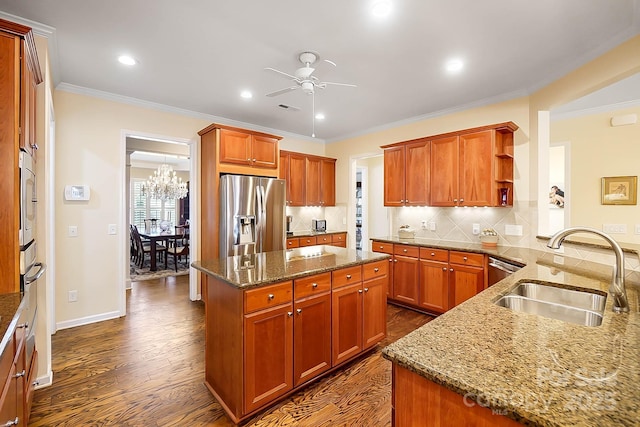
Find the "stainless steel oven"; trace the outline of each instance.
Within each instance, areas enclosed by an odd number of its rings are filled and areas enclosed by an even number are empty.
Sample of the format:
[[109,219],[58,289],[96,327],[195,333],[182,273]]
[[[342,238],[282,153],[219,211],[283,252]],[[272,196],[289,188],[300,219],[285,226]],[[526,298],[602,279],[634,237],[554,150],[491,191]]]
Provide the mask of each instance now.
[[35,239],[36,225],[36,207],[37,201],[35,167],[33,160],[30,154],[21,150],[19,154],[20,178],[20,219],[19,242],[21,249],[27,246]]

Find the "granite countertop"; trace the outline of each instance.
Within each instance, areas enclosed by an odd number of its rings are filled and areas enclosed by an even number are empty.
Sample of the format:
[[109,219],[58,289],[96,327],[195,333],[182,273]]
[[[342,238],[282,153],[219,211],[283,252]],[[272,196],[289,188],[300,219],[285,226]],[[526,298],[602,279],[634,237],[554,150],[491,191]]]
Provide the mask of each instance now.
[[194,262],[190,265],[198,270],[222,280],[233,286],[244,289],[252,288],[283,281],[334,270],[341,268],[387,259],[389,255],[342,248],[326,245],[316,245],[307,247],[281,251],[277,251],[241,256],[235,256],[224,259],[203,260]]
[[313,236],[324,235],[338,234],[343,233],[347,233],[347,231],[345,230],[328,230],[324,232],[318,232],[310,230],[306,230],[302,231],[295,231],[291,232],[294,234],[287,234],[287,238],[311,237]]
[[526,248],[499,247],[494,250],[483,249],[480,245],[440,241],[432,246],[427,239],[413,239],[406,241],[391,237],[374,240],[487,253],[524,264],[522,269],[383,349],[385,358],[517,421],[533,426],[569,426],[640,425],[640,274],[633,272],[626,275],[626,284],[631,313],[617,314],[612,311],[613,299],[608,295],[602,326],[588,327],[515,311],[495,305],[495,301],[515,287],[519,281],[528,280],[556,283],[560,286],[587,288],[607,295],[611,279],[611,267]]
[[2,339],[0,342],[0,355],[4,352],[11,338],[10,336],[15,329],[19,315],[19,308],[22,301],[22,294],[18,292],[19,293],[14,293],[0,294],[0,332]]

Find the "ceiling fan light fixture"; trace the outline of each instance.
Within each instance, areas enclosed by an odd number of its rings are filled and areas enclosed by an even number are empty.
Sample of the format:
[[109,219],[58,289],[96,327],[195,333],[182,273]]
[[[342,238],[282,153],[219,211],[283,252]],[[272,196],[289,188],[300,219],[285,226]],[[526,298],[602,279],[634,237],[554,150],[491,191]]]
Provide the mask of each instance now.
[[371,12],[375,18],[384,18],[390,15],[392,8],[392,4],[390,0],[379,0],[374,3],[371,9]]
[[241,90],[240,96],[244,99],[250,99],[253,97],[252,92],[251,92],[248,90],[243,90],[242,92]]
[[118,57],[118,61],[122,64],[130,66],[136,65],[137,63],[137,61],[132,57],[128,55],[122,55]]
[[303,91],[307,94],[313,94],[314,92],[314,84],[310,81],[305,81],[301,83],[301,87]]
[[445,65],[446,70],[450,73],[457,73],[461,71],[464,67],[464,62],[460,59],[456,58],[448,61]]
[[320,121],[325,119],[325,115],[322,113],[318,113],[315,115],[315,119],[317,120],[321,120]]

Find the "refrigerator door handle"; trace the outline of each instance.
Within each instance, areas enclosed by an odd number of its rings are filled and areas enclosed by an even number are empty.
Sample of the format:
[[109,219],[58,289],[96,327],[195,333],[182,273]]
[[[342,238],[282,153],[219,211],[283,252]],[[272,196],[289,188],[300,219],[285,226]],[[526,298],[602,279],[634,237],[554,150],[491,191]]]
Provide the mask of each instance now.
[[256,188],[257,213],[256,230],[256,244],[257,248],[256,252],[263,252],[263,237],[262,235],[264,227],[264,207],[263,188],[261,185],[257,185]]

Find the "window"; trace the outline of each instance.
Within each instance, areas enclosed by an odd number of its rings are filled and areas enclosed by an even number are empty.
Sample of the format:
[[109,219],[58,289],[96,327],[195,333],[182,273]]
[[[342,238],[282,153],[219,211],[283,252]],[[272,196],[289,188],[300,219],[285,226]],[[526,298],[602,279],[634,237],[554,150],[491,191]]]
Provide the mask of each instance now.
[[176,207],[176,200],[169,200],[165,201],[154,199],[142,195],[142,187],[145,182],[143,179],[131,179],[131,207],[130,218],[131,224],[136,225],[139,229],[144,230],[144,219],[151,219],[166,220],[175,225],[177,216]]

